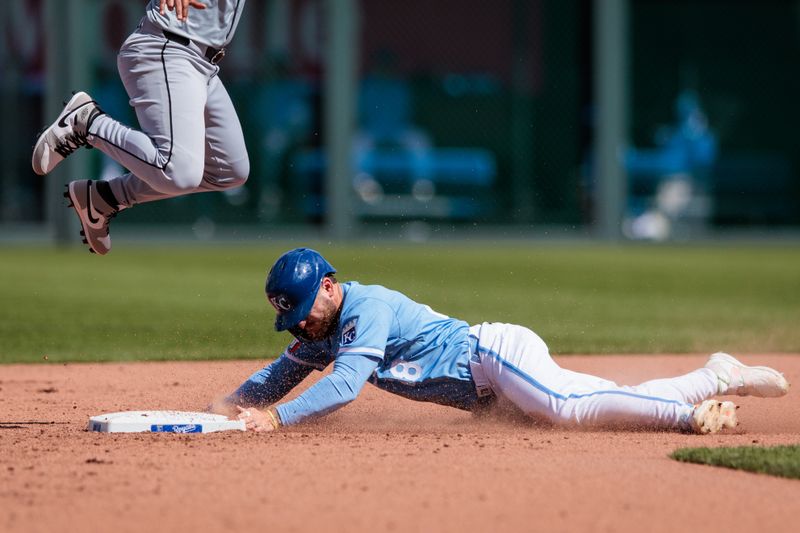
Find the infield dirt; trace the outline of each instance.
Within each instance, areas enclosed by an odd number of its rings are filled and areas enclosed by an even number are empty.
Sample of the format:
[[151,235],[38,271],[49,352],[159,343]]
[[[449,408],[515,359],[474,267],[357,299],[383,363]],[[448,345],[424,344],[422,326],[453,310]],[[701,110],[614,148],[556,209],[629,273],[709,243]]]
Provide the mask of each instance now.
[[[654,531],[795,532],[800,511],[800,481],[677,462],[667,457],[677,447],[800,444],[800,402],[795,389],[782,399],[737,398],[741,425],[734,432],[709,436],[643,431],[570,431],[507,419],[479,418],[453,409],[403,400],[367,385],[356,401],[322,420],[268,434],[232,432],[202,435],[92,433],[85,430],[89,416],[116,411],[153,409],[202,410],[210,400],[230,391],[264,363],[255,361],[171,363],[67,364],[51,361],[40,365],[0,365],[0,532],[66,531],[272,531],[620,531]],[[565,368],[597,374],[627,384],[689,372],[705,363],[706,356],[572,356],[555,358]],[[742,356],[745,363],[770,365],[783,371],[791,383],[800,384],[800,355]]]

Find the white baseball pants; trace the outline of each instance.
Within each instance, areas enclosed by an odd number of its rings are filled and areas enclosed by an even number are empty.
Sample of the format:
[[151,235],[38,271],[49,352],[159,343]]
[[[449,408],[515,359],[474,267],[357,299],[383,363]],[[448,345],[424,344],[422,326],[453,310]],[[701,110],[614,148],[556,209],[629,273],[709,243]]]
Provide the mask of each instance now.
[[484,323],[470,327],[470,340],[473,356],[479,358],[480,367],[489,385],[496,394],[509,400],[527,414],[536,418],[544,418],[555,424],[588,427],[635,427],[661,429],[688,429],[694,405],[717,394],[717,378],[713,371],[703,368],[679,377],[653,380],[634,386],[621,386],[609,380],[560,368],[553,360],[544,341],[529,329],[515,325],[495,323]]
[[99,116],[91,126],[88,142],[102,151],[128,169],[131,173],[109,180],[112,191],[122,206],[130,207],[136,204],[202,191],[215,191],[243,185],[249,173],[249,163],[241,126],[228,93],[217,75],[219,68],[204,57],[204,49],[191,42],[187,47],[166,39],[161,31],[145,18],[137,30],[124,43],[118,55],[118,67],[120,75],[138,119],[141,131],[130,128],[106,115]]

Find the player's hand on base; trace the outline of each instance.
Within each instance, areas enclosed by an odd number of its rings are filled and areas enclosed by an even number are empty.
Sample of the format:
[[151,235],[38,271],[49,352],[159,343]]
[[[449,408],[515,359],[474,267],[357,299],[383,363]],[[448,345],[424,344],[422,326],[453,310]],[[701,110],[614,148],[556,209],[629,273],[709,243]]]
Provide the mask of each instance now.
[[236,407],[239,411],[237,419],[245,421],[246,429],[258,432],[266,432],[275,430],[277,428],[273,420],[273,415],[265,411],[258,410],[253,408],[244,408],[238,405]]
[[183,21],[187,20],[189,13],[189,8],[200,9],[205,9],[207,6],[196,0],[161,0],[160,5],[160,14],[165,16],[166,10],[172,11],[175,10],[177,19]]

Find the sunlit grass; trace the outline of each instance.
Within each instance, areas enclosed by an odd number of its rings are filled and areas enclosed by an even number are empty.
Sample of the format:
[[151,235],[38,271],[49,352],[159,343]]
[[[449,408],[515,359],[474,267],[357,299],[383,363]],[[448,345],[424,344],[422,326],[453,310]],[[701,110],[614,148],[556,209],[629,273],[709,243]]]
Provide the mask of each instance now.
[[[554,353],[634,353],[731,351],[736,352],[800,352],[800,249],[789,247],[760,247],[544,246],[532,243],[501,245],[481,243],[449,245],[327,245],[318,247],[339,270],[339,280],[357,279],[363,283],[378,283],[401,291],[439,311],[472,322],[501,321],[526,325],[541,335]],[[20,362],[89,360],[264,358],[279,354],[289,338],[272,330],[274,314],[263,295],[265,273],[284,248],[257,245],[236,247],[120,247],[104,258],[91,255],[82,250],[0,248],[0,362]]]
[[800,479],[800,445],[790,446],[756,447],[751,446],[739,447],[711,448],[686,448],[677,450],[670,456],[678,461],[704,464],[795,479]]

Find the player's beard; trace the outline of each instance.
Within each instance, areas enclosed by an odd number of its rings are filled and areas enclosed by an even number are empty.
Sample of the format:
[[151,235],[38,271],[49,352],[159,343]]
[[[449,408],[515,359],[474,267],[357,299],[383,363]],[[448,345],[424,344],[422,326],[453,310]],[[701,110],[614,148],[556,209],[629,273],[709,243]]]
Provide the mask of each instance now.
[[318,325],[309,330],[308,326],[303,329],[298,327],[290,328],[289,331],[294,337],[301,341],[312,342],[320,341],[329,337],[335,333],[338,326],[339,319],[341,310],[341,306],[338,307],[331,303],[331,307],[325,310],[323,317],[318,321]]

